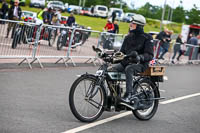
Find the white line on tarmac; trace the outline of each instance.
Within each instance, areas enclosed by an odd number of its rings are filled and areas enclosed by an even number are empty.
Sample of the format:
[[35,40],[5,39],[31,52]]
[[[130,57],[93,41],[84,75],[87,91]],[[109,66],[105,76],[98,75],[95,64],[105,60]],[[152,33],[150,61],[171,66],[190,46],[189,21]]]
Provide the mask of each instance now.
[[194,94],[188,95],[176,98],[165,101],[159,103],[161,104],[166,104],[175,102],[186,99],[197,96],[200,96],[200,93],[196,93]]
[[[88,129],[96,126],[99,125],[115,120],[129,115],[132,114],[132,111],[126,111],[128,112],[121,113],[117,115],[101,120],[88,124],[72,129],[62,132],[63,133],[74,133]],[[200,93],[196,93],[194,94],[188,95],[172,99],[161,102],[159,103],[162,104],[167,104],[175,102],[186,99],[197,96],[200,96]]]

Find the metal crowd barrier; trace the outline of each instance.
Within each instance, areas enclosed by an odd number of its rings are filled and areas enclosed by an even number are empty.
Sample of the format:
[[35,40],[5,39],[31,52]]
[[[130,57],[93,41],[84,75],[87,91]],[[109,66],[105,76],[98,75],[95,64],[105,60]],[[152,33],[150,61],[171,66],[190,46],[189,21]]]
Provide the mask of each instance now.
[[[184,54],[182,55],[184,59],[180,59],[182,62],[190,64],[193,63],[198,63],[200,62],[199,51],[200,46],[198,44],[197,46],[190,44],[184,44],[186,47]],[[173,53],[174,55],[174,48],[177,47],[177,45],[182,45],[180,43],[176,43],[176,42],[171,45],[173,45],[172,47],[172,51],[171,51],[165,54],[168,54],[168,58],[165,58],[165,61],[161,62],[164,64],[171,64]],[[160,40],[155,39],[154,42],[154,58],[157,59],[158,59],[159,53],[160,53],[160,49],[161,45]],[[179,48],[177,51],[179,51],[179,49],[180,51],[180,46],[178,46]],[[187,59],[185,58],[188,57]],[[177,58],[177,55],[176,56]]]
[[[120,49],[124,39],[124,35],[120,34],[116,34],[105,32],[101,32],[92,30],[88,30],[83,28],[71,27],[67,27],[47,25],[37,25],[34,23],[29,23],[25,22],[17,21],[6,20],[0,19],[1,22],[0,27],[0,59],[22,59],[19,65],[26,61],[31,69],[32,68],[32,64],[37,61],[40,65],[42,69],[43,67],[42,63],[40,59],[58,59],[55,63],[59,63],[61,60],[67,67],[70,60],[75,67],[77,62],[83,62],[87,63],[90,62],[96,65],[95,61],[101,62],[97,57],[95,52],[91,49],[93,45],[102,49],[114,50],[117,51]],[[198,61],[198,54],[199,46],[189,45],[191,44],[186,44],[188,48],[185,55],[188,56],[188,62]],[[154,39],[154,57],[157,58],[159,53],[160,45],[160,41]],[[171,61],[171,55],[169,56],[168,63],[172,62]],[[7,37],[8,30],[10,30],[9,34]]]
[[35,54],[35,49],[37,46],[37,42],[38,44],[36,37],[37,30],[39,29],[37,25],[33,23],[28,23],[20,21],[15,21],[0,19],[1,22],[0,27],[0,59],[23,59],[19,64],[19,65],[25,61],[27,61],[28,64],[30,68],[32,68],[29,59],[33,59],[33,58]]

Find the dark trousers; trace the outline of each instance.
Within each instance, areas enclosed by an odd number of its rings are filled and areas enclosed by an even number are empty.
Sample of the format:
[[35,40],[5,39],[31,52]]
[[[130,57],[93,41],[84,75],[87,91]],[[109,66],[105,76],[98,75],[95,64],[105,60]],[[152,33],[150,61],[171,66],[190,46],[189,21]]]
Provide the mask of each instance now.
[[160,49],[161,53],[159,58],[163,58],[163,57],[168,51],[169,47],[169,43],[163,43],[160,48],[161,50]]
[[126,93],[132,93],[134,94],[136,90],[133,88],[134,83],[133,78],[134,75],[138,75],[136,74],[139,73],[144,72],[145,68],[145,66],[141,64],[132,64],[128,65],[125,67],[120,63],[116,65],[115,64],[114,69],[115,69],[120,72],[125,72],[126,76]]

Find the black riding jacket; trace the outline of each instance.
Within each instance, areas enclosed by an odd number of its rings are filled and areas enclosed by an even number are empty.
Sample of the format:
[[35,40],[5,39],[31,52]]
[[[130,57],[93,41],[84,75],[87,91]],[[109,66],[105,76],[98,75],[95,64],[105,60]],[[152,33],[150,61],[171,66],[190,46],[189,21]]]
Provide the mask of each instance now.
[[136,30],[134,30],[130,31],[128,35],[125,38],[120,51],[124,53],[126,55],[130,54],[132,50],[133,51],[135,51],[139,54],[137,55],[143,55],[144,57],[144,61],[140,63],[145,63],[145,64],[152,60],[154,55],[153,50],[153,39],[150,34],[144,33],[144,32],[142,28],[136,28]]

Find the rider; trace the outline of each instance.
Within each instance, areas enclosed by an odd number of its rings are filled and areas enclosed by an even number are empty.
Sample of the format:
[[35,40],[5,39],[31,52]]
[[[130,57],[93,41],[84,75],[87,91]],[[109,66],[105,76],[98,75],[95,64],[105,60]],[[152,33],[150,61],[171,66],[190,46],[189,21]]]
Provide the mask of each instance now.
[[126,76],[126,91],[125,95],[121,98],[121,102],[127,104],[129,104],[131,99],[137,98],[136,94],[135,96],[136,91],[133,86],[133,75],[135,75],[138,73],[144,72],[148,67],[149,63],[149,61],[153,59],[153,39],[150,34],[145,33],[143,28],[146,23],[146,22],[145,18],[141,15],[134,15],[130,24],[129,34],[125,37],[124,41],[120,50],[124,55],[126,55],[124,59],[118,64],[113,67],[114,69],[118,71],[125,72]]

